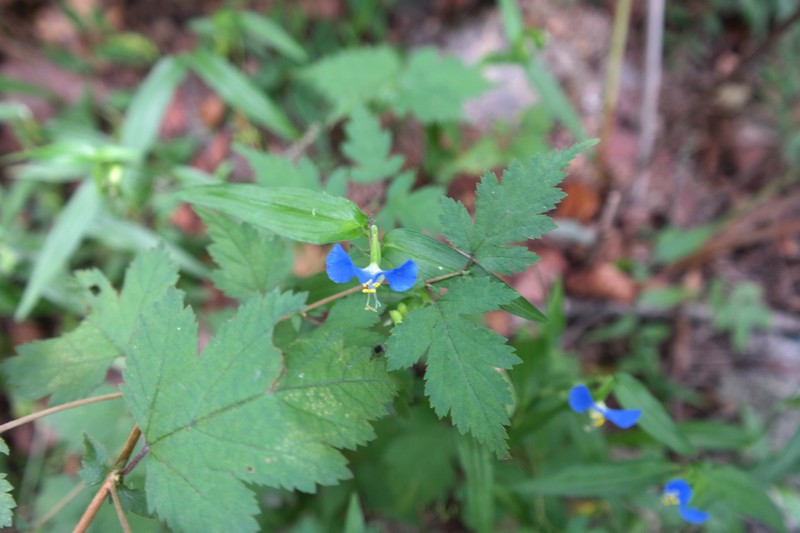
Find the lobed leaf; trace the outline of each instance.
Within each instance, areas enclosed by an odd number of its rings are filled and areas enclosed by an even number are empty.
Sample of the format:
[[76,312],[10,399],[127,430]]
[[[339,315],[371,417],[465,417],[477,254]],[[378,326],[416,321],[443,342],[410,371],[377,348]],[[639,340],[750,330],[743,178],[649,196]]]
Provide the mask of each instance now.
[[390,177],[399,171],[403,164],[403,157],[399,155],[389,156],[392,145],[392,137],[390,132],[382,130],[379,120],[362,106],[357,106],[352,112],[345,128],[347,139],[342,147],[343,153],[356,165],[351,171],[351,178],[358,183],[371,183]]
[[228,296],[242,301],[259,292],[264,294],[279,286],[291,273],[294,261],[291,247],[283,240],[271,234],[267,234],[246,223],[239,224],[228,217],[215,212],[203,211],[200,214],[213,243],[207,249],[219,267],[211,272],[210,277],[215,286]]
[[291,346],[285,358],[272,342],[273,328],[284,315],[302,310],[305,295],[275,292],[249,300],[197,357],[197,325],[191,309],[184,308],[180,294],[174,288],[141,320],[136,342],[131,348],[123,387],[123,397],[140,425],[149,447],[146,489],[149,507],[175,529],[185,531],[258,531],[258,525],[252,517],[259,511],[254,495],[245,485],[252,483],[313,492],[316,483],[331,484],[349,475],[343,456],[333,447],[353,447],[374,436],[367,421],[385,412],[385,405],[393,393],[392,383],[381,362],[371,362],[369,349],[345,344],[342,326],[321,327]]
[[501,183],[493,173],[486,173],[478,186],[474,224],[463,204],[448,198],[444,199],[442,219],[445,236],[458,248],[473,257],[474,261],[488,271],[500,274],[510,274],[524,270],[536,260],[536,256],[525,247],[508,245],[538,237],[555,226],[546,214],[565,196],[557,186],[566,175],[562,170],[575,155],[592,143],[588,142],[575,145],[569,149],[536,156],[525,163],[513,162],[504,173]]
[[409,367],[426,355],[427,363],[425,392],[439,418],[449,414],[461,434],[469,432],[499,456],[506,456],[508,451],[504,426],[510,421],[505,407],[513,402],[509,386],[496,369],[509,368],[520,361],[501,337],[483,327],[478,327],[464,316],[486,313],[514,299],[514,291],[488,277],[471,277],[443,283],[448,291],[430,306],[411,311],[400,325],[395,327],[387,343],[387,358],[390,370]]
[[[0,527],[11,527],[13,520],[13,515],[12,510],[16,507],[16,503],[10,493],[13,488],[6,478],[7,474],[3,473],[0,473]],[[9,454],[9,448],[3,439],[0,439],[0,453],[7,455]]]

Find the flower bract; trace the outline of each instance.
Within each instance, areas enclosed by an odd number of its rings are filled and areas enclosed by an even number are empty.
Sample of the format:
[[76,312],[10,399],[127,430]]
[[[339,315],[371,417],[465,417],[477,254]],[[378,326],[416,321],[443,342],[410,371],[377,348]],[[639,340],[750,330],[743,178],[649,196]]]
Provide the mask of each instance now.
[[[368,296],[366,309],[376,311],[380,304],[377,298],[376,291],[385,281],[393,291],[405,291],[411,288],[416,282],[418,274],[418,267],[412,260],[408,260],[398,267],[390,270],[382,270],[374,261],[364,268],[356,267],[347,253],[340,244],[335,244],[326,260],[326,270],[329,278],[336,283],[347,283],[355,276],[363,286],[362,292],[366,293]],[[370,305],[372,296],[375,301],[375,306]]]
[[641,415],[641,410],[637,409],[633,410],[617,409],[608,408],[603,402],[594,402],[588,389],[583,383],[575,386],[570,390],[569,397],[569,404],[572,410],[576,412],[581,413],[588,411],[594,427],[601,427],[607,419],[617,426],[624,429],[629,428],[636,424]]
[[701,524],[708,520],[709,515],[702,511],[692,508],[688,506],[692,496],[692,490],[688,482],[679,478],[670,481],[665,485],[661,502],[665,505],[677,505],[681,516],[685,520],[693,524]]

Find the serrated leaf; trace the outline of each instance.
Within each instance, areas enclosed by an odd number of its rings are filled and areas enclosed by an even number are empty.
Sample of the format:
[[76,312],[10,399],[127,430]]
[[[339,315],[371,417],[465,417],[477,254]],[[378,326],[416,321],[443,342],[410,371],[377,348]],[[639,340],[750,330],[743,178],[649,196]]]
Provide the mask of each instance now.
[[106,278],[97,270],[79,272],[78,279],[83,285],[92,310],[85,320],[74,330],[57,338],[31,342],[17,347],[18,356],[5,360],[1,367],[14,394],[23,399],[36,399],[50,395],[50,404],[55,405],[87,396],[102,382],[108,368],[120,354],[125,353],[139,315],[147,313],[150,307],[177,279],[177,271],[164,250],[154,250],[136,258],[127,270],[122,292],[118,295]]
[[322,326],[293,345],[284,359],[272,343],[273,327],[284,315],[302,310],[304,295],[272,293],[249,300],[197,357],[197,325],[191,309],[184,308],[179,293],[173,289],[140,323],[138,339],[129,352],[123,395],[144,433],[150,451],[147,460],[147,505],[173,528],[184,531],[257,531],[258,525],[252,516],[259,511],[255,498],[245,482],[313,492],[315,483],[330,484],[348,476],[344,458],[334,447],[353,447],[373,437],[368,421],[383,413],[394,389],[381,361],[371,361],[368,348],[351,349],[345,344],[343,328]]
[[297,135],[297,131],[279,107],[275,104],[239,70],[224,58],[206,50],[197,49],[185,57],[187,63],[227,104],[240,111],[253,121],[285,139],[294,139]]
[[642,415],[638,422],[638,426],[658,441],[668,446],[678,453],[684,455],[693,455],[695,451],[692,445],[683,434],[659,401],[648,391],[646,387],[632,376],[625,373],[618,373],[615,378],[614,394],[625,409],[641,409]]
[[269,188],[248,184],[223,184],[188,188],[177,194],[180,198],[193,204],[218,210],[259,227],[294,240],[316,244],[323,244],[354,239],[365,235],[368,219],[352,201],[322,192],[298,188],[278,187]]
[[352,180],[359,183],[370,183],[384,179],[393,175],[400,170],[403,164],[403,157],[399,155],[389,156],[392,145],[392,136],[390,132],[382,130],[379,120],[362,106],[357,106],[352,112],[345,128],[347,139],[341,148],[343,152],[356,166],[351,171]]
[[272,20],[257,12],[253,11],[236,12],[245,32],[252,38],[273,48],[294,61],[303,62],[308,59],[306,52],[298,42],[279,25]]
[[578,497],[603,497],[624,496],[638,493],[660,482],[672,472],[673,468],[669,463],[658,461],[641,460],[601,464],[592,464],[571,466],[557,472],[541,475],[527,481],[511,485],[510,490],[524,496],[537,494],[544,495]]
[[499,456],[507,455],[506,431],[504,427],[509,421],[506,406],[513,402],[508,384],[495,368],[509,368],[520,361],[500,336],[466,319],[465,315],[481,314],[495,309],[514,299],[514,291],[486,277],[476,278],[464,278],[444,284],[448,291],[430,306],[410,312],[401,324],[395,327],[387,343],[387,358],[390,370],[409,367],[427,354],[427,363],[425,392],[439,418],[449,414],[461,434],[469,432]]
[[537,238],[555,226],[546,214],[565,196],[557,186],[566,174],[562,170],[575,155],[593,143],[582,143],[565,150],[535,156],[525,163],[513,162],[503,174],[501,183],[493,173],[486,173],[477,188],[477,196],[474,224],[463,204],[448,198],[444,199],[442,219],[445,236],[458,248],[473,257],[476,262],[488,271],[500,274],[509,274],[525,270],[537,257],[523,246],[509,246],[516,242]]
[[244,156],[254,173],[256,181],[262,185],[272,187],[283,186],[304,188],[318,191],[321,187],[319,171],[311,160],[306,157],[302,157],[295,163],[288,159],[277,155],[258,151],[244,146],[235,146],[236,151]]
[[99,211],[101,204],[101,196],[93,181],[84,181],[55,220],[54,225],[48,233],[36,259],[34,267],[14,315],[15,320],[20,320],[28,316],[33,307],[57,274],[64,268],[82,240],[90,224]]
[[421,231],[425,230],[434,234],[439,233],[441,226],[439,218],[441,211],[441,199],[445,193],[444,187],[436,186],[426,186],[412,191],[414,180],[414,172],[405,172],[393,179],[386,193],[386,203],[377,218],[379,227],[388,229],[396,226],[395,222],[399,221],[402,227]]
[[247,223],[237,223],[225,215],[203,210],[200,214],[213,243],[208,247],[209,253],[220,268],[213,270],[210,276],[215,286],[224,292],[227,296],[243,301],[257,293],[265,294],[280,285],[291,273],[294,261],[291,247],[283,240],[273,235],[264,233]]
[[441,57],[434,48],[426,48],[413,53],[401,76],[398,86],[398,90],[393,103],[399,113],[411,113],[424,123],[456,121],[463,119],[463,104],[467,99],[480,95],[489,87],[489,83],[485,80],[477,69],[467,66],[455,57]]
[[334,116],[341,116],[360,104],[377,99],[395,83],[400,71],[400,61],[396,52],[388,46],[364,47],[345,50],[329,55],[302,71],[301,78],[307,81],[335,107]]
[[106,477],[110,472],[109,458],[106,450],[104,446],[89,435],[84,432],[84,454],[81,460],[81,464],[82,468],[79,473],[82,480],[89,486],[97,485],[103,482]]
[[732,467],[724,466],[705,471],[702,479],[703,487],[708,494],[709,498],[703,498],[711,501],[716,500],[723,501],[738,513],[744,514],[761,522],[770,527],[772,531],[785,532],[786,528],[781,512],[767,495],[766,488],[759,483],[747,473]]
[[6,474],[0,472],[0,527],[11,527],[13,522],[13,514],[12,510],[16,508],[16,504],[10,492],[13,488],[6,478]]

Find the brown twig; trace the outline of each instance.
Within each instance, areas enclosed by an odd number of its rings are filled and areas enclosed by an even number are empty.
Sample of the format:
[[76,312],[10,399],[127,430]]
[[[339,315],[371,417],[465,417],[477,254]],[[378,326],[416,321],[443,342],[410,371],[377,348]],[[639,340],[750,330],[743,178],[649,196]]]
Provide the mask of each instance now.
[[119,398],[122,396],[121,391],[100,396],[82,399],[39,411],[11,421],[4,424],[0,425],[0,434],[14,428],[55,413],[70,409],[103,401]]
[[133,533],[128,522],[120,501],[119,498],[116,487],[116,482],[111,484],[109,488],[115,510],[119,521],[124,533]]
[[122,477],[120,471],[128,461],[141,435],[141,431],[138,425],[135,425],[126,442],[114,463],[114,468],[107,477],[85,511],[78,523],[73,530],[73,533],[84,533],[87,529],[96,515],[107,496],[113,491],[115,486]]

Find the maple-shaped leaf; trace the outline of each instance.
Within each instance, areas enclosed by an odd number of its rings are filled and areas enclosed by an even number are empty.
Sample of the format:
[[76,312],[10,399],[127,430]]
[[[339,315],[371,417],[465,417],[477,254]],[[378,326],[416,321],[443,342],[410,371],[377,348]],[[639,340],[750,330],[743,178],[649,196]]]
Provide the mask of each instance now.
[[341,148],[345,155],[357,165],[350,171],[353,181],[360,183],[369,183],[381,180],[394,175],[403,165],[403,157],[399,155],[389,156],[392,145],[392,137],[390,132],[382,130],[379,120],[362,106],[357,106],[353,111],[345,128],[347,139]]
[[335,114],[339,115],[348,111],[356,106],[378,98],[395,82],[400,70],[400,61],[397,53],[389,46],[378,46],[347,49],[327,56],[302,71],[301,78],[308,81],[318,91],[335,107]]
[[[272,344],[273,328],[284,315],[302,310],[305,295],[275,292],[249,300],[219,332],[201,354],[197,356],[197,324],[190,308],[184,308],[179,292],[173,289],[142,319],[129,358],[122,392],[149,445],[146,489],[149,507],[175,529],[185,531],[255,531],[259,528],[253,517],[259,509],[248,483],[313,491],[316,484],[331,484],[349,475],[345,459],[334,447],[353,447],[373,436],[368,420],[381,414],[394,389],[381,362],[371,362],[368,350],[350,351],[343,340],[326,337],[324,327],[291,347],[286,357]],[[312,341],[315,334],[324,336],[319,342]]]
[[295,162],[286,157],[253,149],[245,146],[236,146],[235,150],[243,156],[252,169],[256,182],[265,186],[295,187],[319,190],[321,186],[319,171],[314,163],[306,156],[302,156]]
[[212,211],[201,210],[200,215],[207,227],[209,235],[213,242],[207,249],[220,268],[213,270],[210,275],[212,282],[229,297],[244,301],[257,292],[266,293],[280,285],[291,273],[293,262],[292,249],[285,240],[256,228],[247,223],[238,223],[229,217]]
[[[9,482],[6,479],[7,474],[3,473],[0,473],[0,527],[11,527],[13,520],[13,515],[12,510],[17,506],[10,492],[13,488]],[[0,439],[0,453],[7,455],[9,454],[9,448],[3,439]]]
[[483,327],[478,327],[468,316],[495,310],[514,299],[517,295],[513,290],[489,277],[467,277],[443,284],[448,291],[429,306],[412,311],[393,330],[387,344],[387,356],[390,370],[409,367],[426,355],[425,392],[438,416],[443,417],[449,412],[453,422],[461,433],[469,432],[492,449],[500,457],[507,455],[506,433],[504,427],[510,421],[505,407],[513,402],[509,385],[496,369],[507,369],[520,361],[502,337]]
[[443,199],[441,220],[444,226],[444,234],[454,246],[473,257],[476,262],[488,271],[500,274],[510,274],[524,270],[538,258],[524,246],[510,246],[514,243],[540,237],[545,232],[554,228],[554,222],[546,215],[565,195],[557,186],[567,174],[562,170],[575,155],[595,141],[588,141],[562,151],[552,151],[546,154],[536,156],[524,163],[514,161],[503,174],[501,182],[492,172],[486,172],[477,188],[477,194],[474,223],[464,205],[449,198]]
[[139,315],[147,312],[151,304],[163,295],[167,287],[173,286],[178,276],[177,269],[164,250],[152,250],[137,257],[127,269],[122,291],[118,294],[104,275],[96,270],[77,272],[77,279],[82,286],[91,310],[85,320],[75,329],[57,338],[31,342],[17,347],[18,356],[3,361],[2,370],[12,391],[20,398],[35,399],[50,395],[50,404],[55,405],[86,397],[102,382],[109,367],[117,357],[125,353]]
[[455,57],[441,57],[434,48],[426,48],[413,53],[400,79],[393,104],[400,114],[411,113],[424,123],[455,121],[463,119],[463,104],[468,99],[479,95],[489,87],[489,83],[485,80],[477,69],[467,66]]

